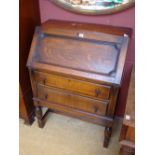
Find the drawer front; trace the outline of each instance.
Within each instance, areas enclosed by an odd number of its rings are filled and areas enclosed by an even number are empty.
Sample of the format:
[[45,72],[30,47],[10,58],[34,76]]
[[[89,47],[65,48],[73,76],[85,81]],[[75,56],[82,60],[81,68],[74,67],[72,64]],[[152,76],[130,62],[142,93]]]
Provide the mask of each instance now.
[[109,99],[110,87],[108,86],[101,85],[97,84],[89,83],[91,82],[82,81],[75,79],[73,79],[65,77],[52,74],[43,73],[37,72],[35,72],[35,80],[40,83],[44,85],[55,87],[67,90],[72,91],[76,93],[80,93],[81,95],[85,95],[91,97],[93,97],[97,99]]
[[117,68],[119,55],[121,46],[117,44],[110,42],[100,42],[84,40],[76,40],[75,38],[71,39],[69,39],[62,37],[46,36],[42,39],[38,40],[38,55],[35,56],[36,62],[47,64],[54,66],[59,66],[63,68],[74,69],[72,70],[88,72],[94,74],[98,74],[102,75],[111,76],[112,71],[115,74]]
[[88,112],[100,115],[105,115],[106,113],[106,112],[108,101],[104,102],[103,101],[95,100],[90,98],[77,95],[69,93],[69,92],[61,90],[61,89],[52,88],[48,87],[38,84],[38,98],[44,100],[59,104],[67,106],[73,108]]

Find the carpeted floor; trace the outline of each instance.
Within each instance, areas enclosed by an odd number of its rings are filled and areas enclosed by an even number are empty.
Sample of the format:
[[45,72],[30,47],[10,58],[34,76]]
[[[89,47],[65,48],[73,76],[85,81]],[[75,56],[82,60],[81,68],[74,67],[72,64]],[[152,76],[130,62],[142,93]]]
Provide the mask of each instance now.
[[119,121],[115,121],[114,129],[108,150],[102,147],[104,135],[104,127],[85,122],[77,119],[56,114],[51,113],[48,119],[44,128],[42,129],[38,128],[36,120],[31,127],[30,126],[24,125],[23,120],[20,119],[19,124],[20,135],[19,151],[19,155],[118,155],[120,146],[119,145],[119,136],[120,132],[121,124]]

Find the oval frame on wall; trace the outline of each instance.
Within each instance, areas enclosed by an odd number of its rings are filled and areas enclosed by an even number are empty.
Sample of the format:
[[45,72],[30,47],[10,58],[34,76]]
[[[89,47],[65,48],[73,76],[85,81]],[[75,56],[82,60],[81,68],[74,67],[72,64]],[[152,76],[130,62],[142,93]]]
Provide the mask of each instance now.
[[85,14],[90,15],[110,14],[122,11],[131,7],[134,6],[135,0],[50,0],[50,1],[63,8],[70,11],[77,13]]

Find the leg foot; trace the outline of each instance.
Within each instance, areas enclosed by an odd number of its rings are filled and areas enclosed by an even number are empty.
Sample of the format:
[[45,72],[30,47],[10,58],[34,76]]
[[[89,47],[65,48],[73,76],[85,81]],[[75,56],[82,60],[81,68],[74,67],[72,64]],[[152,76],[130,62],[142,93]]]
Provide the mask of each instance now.
[[41,128],[45,127],[44,126],[44,121],[42,119],[43,115],[42,117],[42,110],[40,106],[36,106],[35,111],[38,122],[38,126]]
[[31,126],[34,121],[34,117],[32,118],[31,118],[24,120],[24,124],[27,125]]
[[30,115],[29,115],[27,119],[24,120],[24,124],[27,125],[32,125],[32,124],[34,121],[35,114],[34,110],[33,110]]
[[107,148],[109,144],[109,142],[112,132],[112,127],[105,127],[104,138],[104,144],[103,144],[105,148]]

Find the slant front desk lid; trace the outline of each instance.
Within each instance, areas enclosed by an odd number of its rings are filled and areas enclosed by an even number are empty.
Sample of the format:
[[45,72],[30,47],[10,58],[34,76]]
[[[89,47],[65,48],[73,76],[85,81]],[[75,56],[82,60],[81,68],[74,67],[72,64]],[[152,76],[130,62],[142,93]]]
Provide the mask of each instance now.
[[57,21],[46,21],[41,27],[37,27],[35,31],[34,37],[32,43],[27,65],[30,68],[51,73],[62,74],[66,76],[70,76],[82,78],[86,80],[92,81],[94,80],[99,83],[107,83],[120,84],[124,65],[126,56],[129,39],[131,33],[131,29],[125,28],[115,27],[102,25],[88,24],[77,23]]

